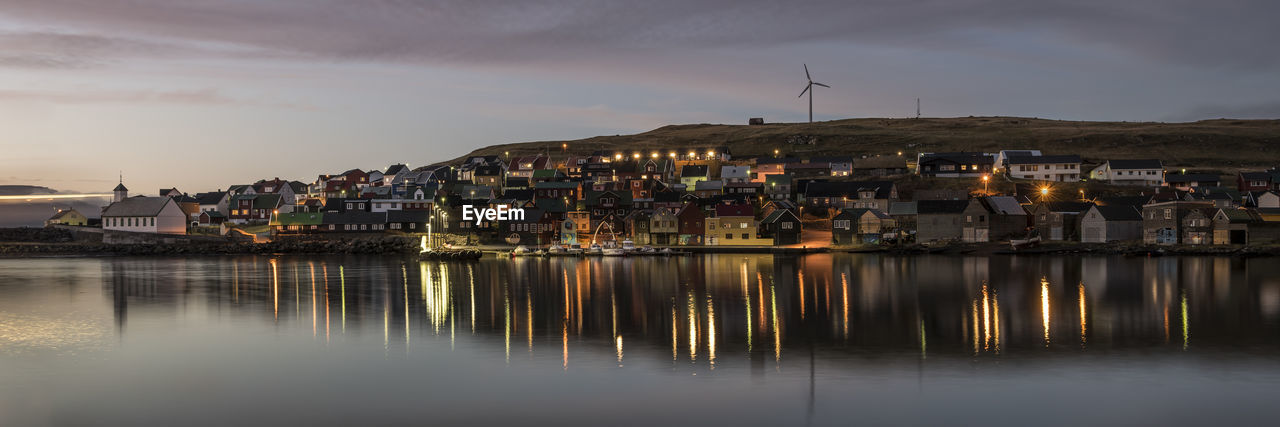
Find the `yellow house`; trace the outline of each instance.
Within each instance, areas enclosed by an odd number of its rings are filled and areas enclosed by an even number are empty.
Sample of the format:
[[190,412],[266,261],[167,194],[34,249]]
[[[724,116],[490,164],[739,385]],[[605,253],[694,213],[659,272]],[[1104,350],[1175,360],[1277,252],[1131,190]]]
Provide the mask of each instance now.
[[88,218],[74,209],[61,209],[54,215],[43,223],[47,227],[53,225],[60,225],[83,226],[87,225]]
[[759,238],[758,233],[758,225],[754,217],[753,207],[749,205],[716,205],[716,216],[707,218],[705,224],[705,241],[707,245],[716,246],[766,246],[773,245],[773,240],[769,238]]

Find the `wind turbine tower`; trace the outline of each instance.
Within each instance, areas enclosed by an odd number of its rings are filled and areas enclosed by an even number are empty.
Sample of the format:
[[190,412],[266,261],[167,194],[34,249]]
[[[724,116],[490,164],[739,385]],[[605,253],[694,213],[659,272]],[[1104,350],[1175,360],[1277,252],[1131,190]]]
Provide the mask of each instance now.
[[807,64],[804,64],[804,69],[806,74],[807,84],[805,88],[799,96],[799,97],[803,97],[807,91],[809,95],[809,123],[813,123],[813,86],[820,86],[830,88],[828,85],[816,82],[813,81],[807,68]]

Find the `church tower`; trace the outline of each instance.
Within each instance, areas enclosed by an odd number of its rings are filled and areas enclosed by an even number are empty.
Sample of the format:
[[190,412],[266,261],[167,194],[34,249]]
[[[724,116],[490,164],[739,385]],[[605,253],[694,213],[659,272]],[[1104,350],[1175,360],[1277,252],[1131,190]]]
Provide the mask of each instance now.
[[113,202],[120,202],[128,197],[128,189],[122,184],[122,175],[120,178],[120,183],[114,188],[113,193],[114,193]]

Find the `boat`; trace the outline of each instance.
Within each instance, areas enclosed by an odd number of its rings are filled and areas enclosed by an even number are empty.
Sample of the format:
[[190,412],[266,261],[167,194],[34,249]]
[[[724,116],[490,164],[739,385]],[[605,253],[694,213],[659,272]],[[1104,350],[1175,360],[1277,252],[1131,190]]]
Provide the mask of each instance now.
[[626,252],[633,252],[637,250],[637,249],[633,241],[629,240],[623,240],[621,243],[621,249]]
[[547,255],[565,255],[567,251],[565,247],[558,244],[551,244],[546,250]]
[[583,252],[587,255],[602,255],[603,251],[602,247],[598,244],[592,244]]
[[584,254],[584,250],[580,247],[571,247],[566,250],[566,255],[571,256],[581,256]]
[[655,255],[659,252],[651,246],[646,245],[636,251],[637,254],[646,255]]
[[616,241],[611,240],[605,241],[601,251],[601,254],[605,256],[626,256],[628,251],[624,248],[617,245]]
[[523,245],[516,246],[511,252],[511,256],[524,256],[533,255],[533,252],[527,247]]
[[669,256],[674,254],[674,251],[670,248],[663,248],[657,252],[659,253],[657,254],[665,256]]
[[1033,230],[1028,233],[1026,237],[1021,239],[1011,239],[1010,241],[1011,249],[1015,251],[1037,247],[1041,242],[1041,238],[1036,230]]

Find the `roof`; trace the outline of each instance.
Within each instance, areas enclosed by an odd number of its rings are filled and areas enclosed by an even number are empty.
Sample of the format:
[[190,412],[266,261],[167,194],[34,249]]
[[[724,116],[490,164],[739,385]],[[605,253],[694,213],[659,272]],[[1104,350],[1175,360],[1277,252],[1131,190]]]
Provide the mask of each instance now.
[[1026,215],[1026,211],[1022,207],[1016,198],[1008,196],[991,196],[984,199],[994,213],[1005,215]]
[[1044,155],[1038,156],[1022,155],[1008,156],[1007,163],[1011,165],[1026,164],[1058,164],[1081,163],[1082,161],[1079,155]]
[[121,182],[112,190],[114,191],[128,191],[126,187]]
[[772,212],[761,221],[763,223],[773,223],[778,221],[782,219],[787,216],[789,216],[794,219],[798,220],[797,216],[789,210],[785,209],[777,209]]
[[717,217],[753,217],[754,213],[753,209],[750,205],[740,204],[736,205],[718,204],[715,209]]
[[424,223],[429,221],[431,216],[431,212],[423,210],[393,210],[386,212],[386,221],[389,223],[397,222],[401,223],[414,222]]
[[921,200],[916,202],[917,208],[917,213],[921,215],[932,214],[959,214],[965,210],[969,204],[969,200]]
[[147,197],[139,196],[137,197],[127,198],[109,205],[102,213],[101,217],[152,217],[159,214],[166,204],[174,202],[168,197]]
[[342,212],[328,212],[323,215],[323,224],[334,224],[338,225],[347,224],[382,224],[386,223],[387,214],[383,212],[378,212],[354,211]]
[[1113,196],[1109,197],[1103,197],[1097,198],[1094,202],[1095,204],[1103,206],[1112,205],[1135,206],[1139,206],[1147,204],[1151,200],[1151,196]]
[[558,177],[562,177],[565,175],[557,170],[553,169],[541,169],[533,171],[532,178],[539,179],[548,178],[553,179]]
[[818,197],[858,197],[858,193],[865,191],[875,191],[874,199],[889,199],[894,188],[894,183],[890,181],[856,181],[854,182],[812,182],[808,183],[805,189],[805,196],[809,198]]
[[851,156],[823,156],[819,157],[812,157],[809,159],[809,163],[850,163],[854,162],[854,158]]
[[405,164],[396,164],[388,167],[384,173],[383,171],[383,176],[393,176],[401,172],[408,172],[409,170]]
[[273,226],[304,225],[319,225],[323,223],[324,214],[316,212],[296,212],[292,213],[281,213],[273,215],[269,224]]
[[854,169],[883,169],[887,168],[896,169],[906,169],[906,159],[899,156],[876,156],[860,159],[855,159],[853,162]]
[[836,217],[845,217],[860,218],[868,213],[870,213],[878,219],[891,219],[892,217],[888,214],[877,209],[861,208],[852,208],[848,209],[842,209],[833,219]]
[[1055,202],[1043,202],[1038,205],[1046,208],[1051,212],[1056,212],[1079,213],[1088,210],[1092,203],[1088,202],[1059,201]]
[[1271,174],[1267,172],[1239,172],[1242,179],[1246,180],[1267,181],[1271,181]]
[[74,209],[61,209],[48,219],[53,220],[60,219],[69,214],[73,213],[80,214]]
[[703,177],[707,176],[707,165],[684,165],[681,170],[681,177]]
[[572,181],[570,182],[546,181],[534,183],[534,189],[575,189],[580,187],[581,182]]
[[791,184],[793,176],[789,174],[768,174],[765,179],[765,183],[770,185],[777,184],[782,184],[787,185]]
[[889,215],[914,215],[918,213],[918,203],[914,201],[909,202],[890,202]]
[[722,189],[724,185],[722,181],[698,181],[695,185],[695,190],[714,190],[718,191]]
[[814,163],[790,163],[785,165],[785,170],[808,169],[830,169],[831,165],[830,163]]
[[1105,220],[1110,221],[1142,221],[1141,211],[1137,207],[1130,205],[1107,205],[1105,206],[1096,206],[1094,207]]
[[1257,212],[1245,209],[1220,209],[1218,213],[1227,218],[1229,223],[1241,223],[1262,222],[1262,219]]
[[275,209],[281,205],[281,196],[278,194],[262,194],[258,195],[255,195],[252,205],[252,209]]
[[1123,159],[1119,160],[1109,160],[1108,162],[1110,169],[1162,169],[1163,165],[1161,161],[1157,159]]
[[933,153],[923,154],[920,156],[919,163],[923,163],[931,161],[936,161],[940,160],[963,164],[990,164],[995,162],[993,156],[982,153],[953,152],[955,153]]
[[745,166],[722,166],[720,174],[721,178],[745,178],[749,177],[749,167]]

